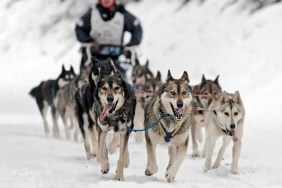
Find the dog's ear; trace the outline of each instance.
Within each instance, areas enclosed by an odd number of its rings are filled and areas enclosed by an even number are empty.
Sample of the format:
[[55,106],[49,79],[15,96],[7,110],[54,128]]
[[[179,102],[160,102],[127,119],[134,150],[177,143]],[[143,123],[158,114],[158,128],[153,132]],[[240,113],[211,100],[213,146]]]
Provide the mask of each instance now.
[[202,88],[206,83],[206,79],[204,74],[202,74],[202,80],[201,78],[200,88]]
[[175,80],[174,79],[171,74],[170,70],[168,70],[166,81],[167,82]]
[[225,91],[223,91],[220,97],[220,100],[221,104],[225,104],[225,102],[229,101],[229,96],[227,92]]
[[97,80],[94,81],[92,74],[94,73],[91,71],[88,77],[89,83],[91,88],[95,88],[97,83],[96,84]]
[[109,76],[109,74],[104,66],[102,66],[100,72],[99,80],[100,80],[108,76]]
[[161,75],[160,71],[157,71],[157,74],[155,80],[157,81],[161,81]]
[[70,70],[75,76],[75,72],[73,66],[71,65]]
[[99,60],[94,56],[91,57],[91,63],[93,67],[96,63],[99,63]]
[[234,95],[232,100],[236,103],[240,105],[242,105],[242,102],[241,97],[239,91],[236,91]]
[[215,84],[219,85],[219,80],[218,82],[219,76],[218,74],[214,81]]
[[149,66],[149,60],[147,58],[145,66],[148,68]]
[[113,71],[110,72],[111,76],[112,75],[117,72],[116,66],[115,66],[113,61],[109,56],[107,59],[108,64],[109,63],[111,67],[110,70],[112,68]]
[[117,77],[118,78],[123,80],[123,78],[120,72],[118,71],[117,71],[114,73]]
[[161,96],[161,94],[164,93],[165,88],[168,86],[168,83],[165,83],[161,85],[157,93],[160,98]]
[[187,72],[185,71],[184,70],[182,77],[179,79],[182,81],[188,81],[189,84],[189,77]]
[[206,83],[206,79],[204,74],[202,74],[202,78],[201,83],[202,84]]
[[62,72],[65,72],[66,71],[63,63],[62,68]]
[[135,54],[135,64],[133,65],[137,66],[140,66],[140,64],[139,60],[137,56],[137,54]]

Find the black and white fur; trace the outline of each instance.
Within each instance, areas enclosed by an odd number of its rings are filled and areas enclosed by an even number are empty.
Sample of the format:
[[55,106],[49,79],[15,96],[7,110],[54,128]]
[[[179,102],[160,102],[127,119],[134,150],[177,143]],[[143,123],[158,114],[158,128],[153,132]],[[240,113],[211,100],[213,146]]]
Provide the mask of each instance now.
[[131,86],[124,81],[120,73],[118,71],[113,75],[108,74],[105,70],[102,69],[95,93],[95,99],[94,103],[95,107],[94,111],[97,124],[98,140],[98,147],[97,160],[101,166],[101,172],[104,174],[108,173],[110,168],[108,156],[108,150],[106,144],[106,137],[108,132],[112,130],[120,135],[120,153],[116,171],[115,179],[120,181],[124,181],[124,174],[123,172],[125,167],[128,167],[129,163],[128,141],[130,132],[127,127],[133,128],[134,127],[133,123],[135,111],[136,100]]
[[[57,79],[53,80],[49,80],[43,81],[37,86],[32,89],[29,94],[33,97],[34,97],[38,106],[40,112],[43,119],[44,129],[45,134],[48,136],[49,132],[49,128],[47,120],[47,113],[48,107],[51,107],[51,112],[53,123],[53,135],[55,138],[59,138],[60,134],[58,124],[58,118],[59,114],[57,110],[57,94],[60,89],[67,84],[69,84],[71,80],[75,77],[75,73],[72,66],[71,66],[70,70],[65,70],[64,66],[62,66],[62,70],[60,74]],[[65,126],[66,137],[68,138],[69,136],[69,131],[68,127]]]
[[[114,64],[110,58],[104,61],[100,61],[93,57],[91,61],[92,67],[89,76],[89,82],[83,85],[76,91],[75,96],[75,114],[83,137],[86,154],[88,160],[95,156],[97,152],[97,143],[96,126],[95,115],[91,109],[95,109],[94,103],[95,99],[94,95],[102,66],[110,74],[114,74],[115,70]],[[113,151],[118,146],[113,143]]]

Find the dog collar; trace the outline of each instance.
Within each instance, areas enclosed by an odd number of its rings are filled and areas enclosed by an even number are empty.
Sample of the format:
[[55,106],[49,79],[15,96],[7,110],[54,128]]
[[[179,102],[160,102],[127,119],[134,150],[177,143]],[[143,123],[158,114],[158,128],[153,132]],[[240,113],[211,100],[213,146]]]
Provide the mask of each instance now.
[[161,123],[160,121],[158,124],[158,125],[160,129],[162,134],[163,134],[165,138],[164,137],[165,142],[170,142],[170,139],[177,133],[181,126],[179,126],[171,132],[168,132],[165,128]]

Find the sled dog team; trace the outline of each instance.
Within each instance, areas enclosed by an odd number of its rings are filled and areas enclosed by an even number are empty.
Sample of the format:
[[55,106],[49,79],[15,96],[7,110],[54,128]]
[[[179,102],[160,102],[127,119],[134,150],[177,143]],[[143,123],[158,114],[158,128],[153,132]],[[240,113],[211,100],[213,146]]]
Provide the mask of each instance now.
[[[132,74],[133,83],[129,84],[116,69],[111,59],[100,61],[94,58],[91,63],[77,76],[72,67],[68,71],[62,66],[62,71],[57,79],[43,81],[29,92],[35,99],[43,120],[45,134],[49,135],[49,128],[46,116],[50,106],[53,124],[53,136],[59,139],[58,117],[62,119],[67,140],[71,138],[72,131],[74,140],[78,141],[79,135],[82,135],[87,159],[96,158],[101,168],[101,173],[106,174],[110,169],[108,153],[114,153],[119,146],[119,157],[117,164],[115,179],[124,181],[124,169],[129,166],[130,161],[128,141],[131,133],[134,134],[136,142],[141,142],[145,138],[147,153],[147,163],[145,175],[150,176],[158,172],[156,153],[156,145],[160,144],[168,146],[169,163],[166,169],[165,177],[168,182],[173,181],[185,157],[188,146],[190,132],[192,139],[192,156],[197,157],[201,156],[205,158],[204,172],[219,167],[228,144],[233,141],[231,173],[238,174],[238,164],[241,148],[245,113],[243,103],[239,92],[231,93],[222,90],[217,76],[214,80],[206,79],[203,74],[200,84],[191,87],[188,74],[185,70],[179,79],[174,78],[168,70],[165,82],[162,82],[160,71],[155,77],[149,67],[149,62],[142,66],[136,58],[133,69]],[[215,161],[212,164],[212,157],[216,141],[219,137],[223,137],[223,142]],[[199,151],[198,142],[204,142],[203,150]],[[201,128],[205,128],[204,135]]]

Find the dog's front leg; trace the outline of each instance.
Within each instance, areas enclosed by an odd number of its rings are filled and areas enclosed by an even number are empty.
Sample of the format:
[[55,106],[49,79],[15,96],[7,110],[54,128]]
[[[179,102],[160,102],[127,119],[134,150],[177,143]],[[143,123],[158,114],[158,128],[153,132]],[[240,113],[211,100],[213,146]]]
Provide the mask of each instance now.
[[116,150],[118,146],[120,138],[120,133],[116,132],[114,132],[113,137],[109,145],[109,153],[111,154],[115,153]]
[[241,139],[240,139],[236,142],[234,142],[232,150],[232,158],[231,173],[236,174],[238,174],[238,166],[239,158],[241,150],[242,142],[241,144]]
[[192,145],[192,157],[199,157],[200,155],[200,153],[198,149],[198,143],[196,138],[197,132],[199,128],[200,127],[197,127],[196,119],[195,121],[194,118],[191,122],[191,129]]
[[108,173],[110,168],[107,154],[106,141],[106,139],[107,131],[104,131],[100,130],[98,134],[98,146],[97,161],[100,163],[101,167],[101,172],[104,174]]
[[156,144],[152,143],[151,138],[150,139],[149,135],[147,131],[145,134],[146,141],[147,155],[147,167],[145,171],[145,175],[149,176],[153,175],[153,174],[158,172],[158,168],[156,160]]
[[212,167],[214,169],[219,167],[226,149],[229,144],[231,140],[231,137],[229,136],[223,136],[223,142],[222,146],[219,151],[218,154],[217,158],[214,163]]
[[174,146],[172,147],[176,147],[175,154],[175,156],[174,157],[172,152],[172,156],[174,160],[173,159],[171,166],[170,163],[165,174],[165,176],[167,180],[167,182],[172,182],[174,180],[177,173],[179,169],[179,168],[183,161],[185,157],[187,151],[188,145],[188,144],[189,136],[183,145],[178,146]]
[[207,136],[206,141],[206,159],[205,161],[204,172],[208,172],[206,171],[211,170],[211,163],[212,163],[211,161],[213,152],[215,145],[216,139],[213,137]]
[[129,132],[127,131],[121,131],[120,134],[120,154],[117,166],[116,174],[115,179],[120,181],[124,181],[124,173],[123,173],[126,161],[126,159],[128,155],[128,146]]

